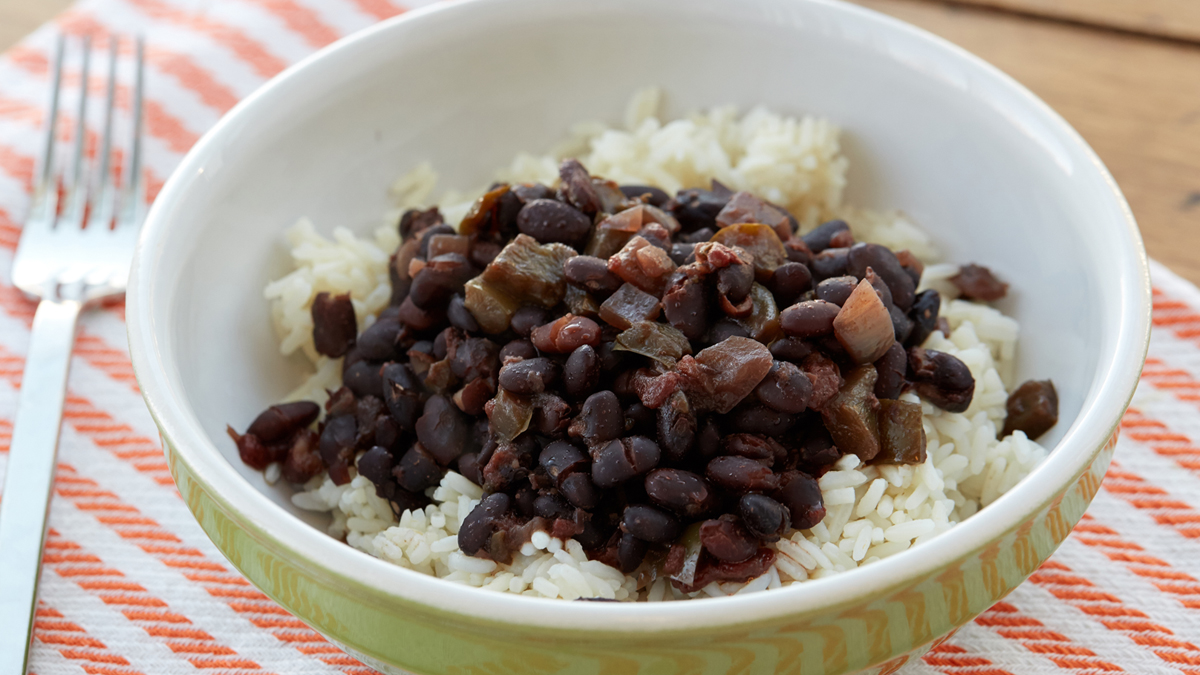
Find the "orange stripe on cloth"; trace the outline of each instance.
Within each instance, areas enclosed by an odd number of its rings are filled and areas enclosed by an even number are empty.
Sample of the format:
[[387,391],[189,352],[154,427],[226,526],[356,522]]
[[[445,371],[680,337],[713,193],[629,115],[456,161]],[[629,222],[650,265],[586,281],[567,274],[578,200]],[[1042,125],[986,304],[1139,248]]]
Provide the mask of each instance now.
[[17,180],[21,182],[27,192],[32,191],[32,180],[34,169],[34,159],[17,151],[9,146],[0,144],[0,170]]
[[397,6],[387,0],[353,0],[354,4],[362,11],[378,20],[383,20],[407,11],[407,8]]
[[[1154,296],[1152,303],[1152,322],[1155,327],[1171,330],[1178,338],[1194,342],[1196,338],[1200,338],[1200,313],[1183,301],[1169,297],[1159,289]],[[1157,366],[1161,364],[1161,359],[1147,359],[1147,365]]]
[[[1119,666],[1101,659],[1086,647],[1072,643],[1066,636],[1048,629],[1038,620],[1022,613],[1014,605],[1001,601],[975,619],[975,623],[994,630],[997,635],[1019,643],[1029,651],[1043,656],[1064,669],[1087,672],[1103,671],[1112,672],[1124,671]],[[1012,630],[1013,625],[1023,626],[1024,630]]]
[[[119,496],[110,492],[107,504],[121,508],[122,512],[137,516],[116,519],[97,516],[96,521],[125,539],[155,542],[142,545],[142,549],[170,568],[194,569],[220,574],[184,574],[185,578],[201,587],[212,597],[221,599],[232,609],[254,624],[259,615],[279,615],[291,618],[289,613],[244,581],[233,583],[236,579],[224,565],[206,559],[201,551],[189,547],[163,546],[159,542],[166,539],[178,541],[178,537],[168,531],[152,518],[123,502]],[[154,623],[164,621],[156,611],[168,611],[167,604],[143,591],[131,588],[122,594],[96,594],[107,604],[125,607],[124,613],[130,620]],[[281,642],[294,646],[325,641],[320,635],[303,625],[260,625]],[[80,545],[57,538],[50,539],[47,545],[56,544],[61,548],[81,549]],[[68,407],[81,405],[81,400],[68,395]],[[216,667],[211,660],[203,660],[202,668]],[[190,623],[185,617],[177,614],[178,620],[171,623]],[[361,668],[362,664],[354,660],[353,667]],[[188,560],[180,560],[180,555],[187,556]],[[135,613],[141,611],[153,612],[148,614]],[[165,633],[155,637],[168,637]],[[96,504],[88,500],[88,506]]]
[[322,21],[316,12],[291,0],[249,0],[285,22],[288,29],[300,35],[315,49],[319,49],[341,37],[337,31]]
[[239,101],[239,97],[230,89],[216,80],[211,73],[186,54],[173,52],[158,46],[152,46],[147,49],[147,59],[158,70],[173,77],[184,88],[193,92],[207,105],[222,113],[228,111]]
[[[88,581],[76,581],[79,587],[95,596],[107,605],[134,608],[155,608],[154,610],[136,609],[122,611],[125,618],[144,630],[150,636],[160,640],[171,650],[180,653],[196,653],[197,650],[180,649],[177,637],[161,630],[160,621],[165,619],[173,623],[191,624],[189,620],[178,612],[170,611],[168,603],[152,594],[136,582]],[[200,652],[224,655],[237,655],[236,651],[225,645],[220,644],[210,635],[202,631],[188,637],[207,643],[207,648],[197,648]],[[83,549],[78,543],[65,540],[56,531],[50,531],[48,540],[69,544],[77,549]],[[61,575],[63,571],[61,566],[51,565],[55,572]],[[260,667],[252,661],[248,661],[256,669]],[[109,590],[116,590],[121,592],[110,594]],[[76,631],[69,634],[79,637]],[[120,665],[129,665],[125,660]]]
[[236,29],[200,14],[188,12],[174,7],[160,0],[128,0],[129,3],[151,18],[177,24],[207,36],[230,51],[256,71],[256,73],[265,79],[272,77],[287,66],[286,62],[270,53],[263,45]]
[[951,645],[943,642],[924,654],[921,660],[931,667],[940,670],[948,675],[1014,675],[1007,670],[997,668],[995,664],[982,656],[969,654],[965,648],[958,645]]
[[44,122],[44,112],[42,107],[22,101],[0,97],[0,119],[14,120],[27,123],[32,126],[41,127]]
[[[1177,639],[1172,631],[1159,623],[1149,621],[1150,617],[1143,611],[1126,605],[1115,595],[1101,590],[1091,581],[1079,575],[1057,559],[1053,565],[1044,565],[1030,578],[1031,582],[1044,588],[1057,598],[1093,617],[1133,617],[1140,620],[1118,619],[1099,619],[1098,623],[1111,631],[1122,634],[1137,644],[1142,646],[1165,662],[1200,666],[1200,647],[1184,640]],[[1081,587],[1096,589],[1093,591],[1080,591]]]

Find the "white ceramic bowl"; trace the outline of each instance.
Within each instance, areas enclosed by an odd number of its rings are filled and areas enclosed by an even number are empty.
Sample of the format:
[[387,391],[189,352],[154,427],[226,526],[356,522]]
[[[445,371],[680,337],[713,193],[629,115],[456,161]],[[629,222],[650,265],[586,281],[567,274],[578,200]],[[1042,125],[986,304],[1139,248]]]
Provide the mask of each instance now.
[[[1026,89],[968,53],[906,24],[851,5],[816,0],[473,0],[414,11],[347,38],[293,67],[239,105],[197,144],[161,192],[149,216],[134,265],[128,315],[131,350],[142,391],[166,441],[168,458],[185,498],[210,536],[255,584],[314,627],[379,665],[442,673],[485,664],[492,670],[591,671],[607,664],[623,672],[722,672],[750,654],[756,671],[842,672],[898,662],[975,616],[1022,580],[1061,542],[1092,496],[1110,456],[1110,440],[1137,381],[1147,344],[1150,299],[1146,262],[1135,222],[1107,170],[1074,130]],[[666,88],[669,114],[726,103],[826,116],[842,126],[851,163],[848,203],[903,209],[932,234],[948,260],[986,263],[1013,285],[1001,307],[1021,320],[1018,378],[1052,377],[1060,394],[1061,421],[1045,441],[1055,448],[1048,459],[1013,490],[945,536],[863,569],[787,589],[733,598],[639,606],[551,601],[480,592],[383,563],[325,536],[288,502],[286,487],[271,487],[241,463],[223,431],[227,422],[239,428],[302,379],[302,364],[279,357],[261,289],[288,269],[283,229],[304,215],[326,232],[341,224],[364,231],[379,222],[390,181],[422,160],[432,160],[450,187],[475,187],[520,150],[544,150],[577,120],[618,119],[632,92],[651,83]]]

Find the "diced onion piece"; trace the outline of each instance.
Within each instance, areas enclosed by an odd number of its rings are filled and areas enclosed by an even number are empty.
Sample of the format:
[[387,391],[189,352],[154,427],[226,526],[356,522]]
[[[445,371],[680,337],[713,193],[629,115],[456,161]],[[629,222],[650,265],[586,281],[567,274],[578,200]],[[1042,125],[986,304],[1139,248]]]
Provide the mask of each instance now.
[[895,333],[889,312],[869,282],[864,279],[854,290],[844,304],[834,320],[834,333],[836,338],[854,360],[861,364],[873,362],[885,354],[895,340]]

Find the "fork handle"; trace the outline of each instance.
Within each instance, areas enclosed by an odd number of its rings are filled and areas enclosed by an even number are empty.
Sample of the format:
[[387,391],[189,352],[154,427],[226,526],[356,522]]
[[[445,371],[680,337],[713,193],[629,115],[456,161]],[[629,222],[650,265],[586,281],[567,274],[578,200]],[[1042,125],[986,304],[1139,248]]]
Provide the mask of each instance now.
[[0,675],[25,675],[36,605],[38,584],[67,381],[77,322],[83,304],[73,300],[45,300],[38,305],[33,322],[6,471],[3,491],[0,495]]

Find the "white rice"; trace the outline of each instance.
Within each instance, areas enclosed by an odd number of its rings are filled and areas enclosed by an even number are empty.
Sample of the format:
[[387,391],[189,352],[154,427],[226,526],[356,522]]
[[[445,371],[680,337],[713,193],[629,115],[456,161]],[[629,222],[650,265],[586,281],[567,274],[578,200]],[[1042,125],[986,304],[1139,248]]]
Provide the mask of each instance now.
[[[1046,450],[1019,432],[997,441],[1014,364],[1018,324],[991,307],[961,300],[948,280],[958,266],[929,264],[922,279],[922,288],[937,288],[945,299],[941,312],[952,330],[948,338],[935,330],[924,346],[958,356],[971,370],[977,384],[971,406],[964,413],[948,413],[908,393],[902,398],[922,405],[928,448],[924,465],[865,466],[853,455],[845,456],[819,480],[827,509],[825,520],[809,530],[795,531],[775,544],[776,563],[765,575],[744,583],[714,583],[692,594],[684,594],[661,578],[640,589],[638,578],[587,558],[579,544],[536,533],[507,566],[463,555],[456,544],[459,526],[481,497],[481,489],[452,471],[428,494],[433,502],[422,511],[405,511],[398,521],[367,479],[358,476],[339,488],[327,477],[317,477],[292,497],[296,507],[331,513],[330,534],[371,555],[420,572],[492,591],[570,599],[582,597],[659,601],[754,592],[799,583],[866,565],[944,533],[1012,487],[1046,456]],[[720,108],[664,123],[657,117],[660,93],[649,89],[637,95],[628,108],[625,130],[594,123],[577,125],[568,140],[546,156],[522,154],[496,176],[501,181],[555,183],[559,159],[576,155],[592,173],[624,183],[655,184],[670,192],[689,187],[706,187],[713,178],[735,189],[745,189],[786,207],[808,228],[834,216],[847,219],[858,240],[876,241],[897,250],[907,248],[928,262],[937,256],[929,237],[902,214],[871,211],[841,204],[848,160],[840,153],[839,129],[824,119],[785,117],[758,107],[739,118],[734,108]],[[390,299],[387,258],[399,243],[394,218],[403,209],[437,203],[450,223],[461,218],[478,192],[447,193],[433,200],[438,175],[425,163],[399,179],[390,190],[397,209],[371,238],[360,238],[344,228],[335,229],[332,240],[323,237],[304,219],[287,232],[296,270],[265,288],[284,355],[301,350],[314,362],[315,374],[287,398],[325,401],[325,390],[340,387],[340,362],[319,356],[312,345],[310,305],[317,292],[350,293],[364,329]]]

